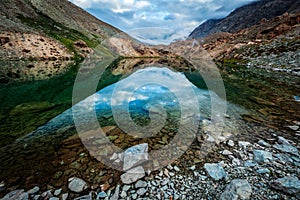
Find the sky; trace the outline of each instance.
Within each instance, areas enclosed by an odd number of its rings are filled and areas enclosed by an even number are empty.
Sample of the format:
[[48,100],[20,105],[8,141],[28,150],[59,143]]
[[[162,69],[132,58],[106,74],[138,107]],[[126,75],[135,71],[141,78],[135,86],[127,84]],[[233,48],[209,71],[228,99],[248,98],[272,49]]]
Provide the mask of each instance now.
[[256,0],[151,0],[69,0],[78,6],[84,9],[101,20],[110,24],[145,42],[156,44],[157,43],[169,43],[178,39],[184,39],[198,26],[206,20],[213,18],[221,18],[226,16],[235,9],[241,6]]

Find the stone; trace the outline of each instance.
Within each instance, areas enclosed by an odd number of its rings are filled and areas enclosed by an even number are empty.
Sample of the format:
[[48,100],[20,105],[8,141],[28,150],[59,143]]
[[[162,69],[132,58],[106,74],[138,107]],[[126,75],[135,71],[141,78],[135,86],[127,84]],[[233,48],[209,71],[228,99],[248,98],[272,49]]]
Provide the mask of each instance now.
[[147,187],[147,183],[144,181],[143,181],[140,180],[136,182],[135,187],[136,188],[143,188]]
[[126,192],[132,187],[129,185],[124,185],[122,190]]
[[266,147],[271,147],[271,145],[263,140],[259,140],[258,143],[260,145]]
[[121,175],[121,179],[124,184],[129,184],[133,183],[142,178],[145,176],[145,172],[143,167],[139,166],[137,167],[132,169]]
[[220,180],[227,176],[227,175],[221,164],[217,163],[206,163],[204,166],[204,168],[211,178],[216,181]]
[[43,192],[41,196],[46,199],[48,199],[52,197],[53,197],[53,195],[51,191],[52,190],[48,190],[48,191]]
[[142,195],[146,194],[147,190],[145,188],[141,188],[137,190],[137,194],[141,196],[144,196]]
[[232,147],[236,144],[231,140],[230,139],[227,143],[227,145],[230,147]]
[[59,196],[61,194],[62,190],[63,189],[58,189],[54,191],[54,196]]
[[106,193],[102,191],[103,192],[98,193],[97,198],[97,200],[99,199],[103,199],[108,196],[107,195]]
[[119,198],[120,189],[120,185],[117,185],[116,190],[115,188],[115,193],[111,196],[110,200],[118,200]]
[[124,191],[122,191],[120,195],[122,199],[123,198],[126,198],[127,197],[127,193]]
[[57,197],[52,197],[48,200],[61,200]]
[[5,182],[3,180],[0,184],[0,192],[4,191],[5,189]]
[[177,173],[178,172],[180,171],[179,167],[175,166],[174,165],[174,169]]
[[67,200],[67,199],[69,195],[68,193],[64,193],[62,196],[62,200]]
[[251,143],[242,141],[239,141],[238,144],[240,147],[247,148],[250,144],[251,146]]
[[82,192],[86,189],[88,188],[88,184],[83,180],[79,178],[73,177],[74,178],[70,178],[69,181],[68,188],[72,191],[78,193]]
[[[35,195],[33,198],[33,200],[39,200],[41,197],[41,195]],[[61,200],[65,200],[67,199],[63,199]]]
[[230,184],[226,186],[225,191],[221,194],[220,199],[221,200],[235,200],[244,199],[242,200],[250,199],[252,191],[251,185],[249,184],[247,180],[243,179],[234,179],[236,180],[232,180]]
[[226,156],[234,154],[228,150],[224,150],[220,152],[221,154]]
[[135,192],[135,194],[132,194],[132,197],[133,199],[137,199],[137,195],[138,196]]
[[275,154],[274,156],[280,160],[281,161],[285,163],[293,163],[293,159],[288,156],[288,153],[287,155],[285,154]]
[[35,194],[40,191],[40,188],[37,186],[35,186],[35,187],[27,191],[27,192],[29,195],[34,194]]
[[250,160],[248,160],[244,162],[244,166],[247,167],[254,167],[258,165],[258,163],[254,161]]
[[295,125],[293,126],[289,126],[287,127],[294,131],[297,131],[299,128],[300,127]]
[[276,144],[272,146],[274,147],[274,148],[278,150],[283,152],[288,153],[299,156],[299,153],[297,148],[291,145],[283,144]]
[[253,150],[254,156],[254,160],[259,163],[263,163],[272,161],[273,159],[272,153],[267,151],[259,150]]
[[75,200],[93,200],[91,196],[92,195],[83,195],[85,196],[81,196],[74,199]]
[[264,168],[256,170],[257,173],[262,174],[269,174],[270,172],[270,170],[266,168]]
[[21,190],[17,190],[10,192],[4,196],[1,200],[9,200],[13,199],[24,200],[28,200],[28,193],[26,193],[25,194],[24,189],[19,189]]
[[124,159],[123,170],[126,171],[131,168],[148,160],[148,145],[147,143],[143,143],[129,148],[124,152]]
[[286,176],[288,177],[280,178],[278,179],[270,182],[270,185],[273,189],[281,191],[288,194],[296,196],[298,198],[300,198],[300,181],[297,177],[293,176]]

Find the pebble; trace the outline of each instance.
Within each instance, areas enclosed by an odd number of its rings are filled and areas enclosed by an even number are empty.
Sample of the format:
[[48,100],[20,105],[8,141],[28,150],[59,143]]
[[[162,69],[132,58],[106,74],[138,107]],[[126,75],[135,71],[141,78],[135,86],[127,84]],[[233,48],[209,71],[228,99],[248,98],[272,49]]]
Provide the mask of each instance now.
[[293,126],[289,126],[287,127],[294,131],[297,131],[299,128],[300,127],[295,125]]
[[145,188],[141,188],[137,190],[137,194],[141,196],[144,196],[142,195],[146,194],[147,190]]
[[246,148],[252,144],[249,142],[239,141],[238,144],[240,147]]
[[4,196],[1,200],[9,200],[16,199],[25,200],[27,195],[27,200],[28,198],[28,193],[26,193],[25,194],[24,189],[19,189],[21,190],[17,190],[10,192]]
[[139,166],[137,167],[132,169],[126,172],[125,174],[121,175],[121,179],[124,184],[129,184],[133,183],[142,178],[145,176],[145,172],[143,167]]
[[228,140],[227,144],[229,147],[233,147],[235,144],[232,140]]
[[270,172],[270,170],[266,168],[261,168],[263,169],[258,169],[256,172],[260,174],[269,174]]
[[229,185],[227,185],[225,190],[221,195],[220,200],[230,200],[237,199],[235,200],[241,199],[245,199],[243,200],[250,199],[252,191],[251,185],[249,184],[247,180],[241,179],[234,179],[236,180],[232,180]]
[[228,150],[224,150],[220,152],[221,154],[226,156],[234,154],[230,151]]
[[120,195],[121,198],[123,198],[127,197],[127,193],[124,191],[122,191]]
[[177,172],[181,171],[180,170],[177,166],[174,166],[174,170]]
[[124,185],[122,189],[122,191],[128,192],[127,191],[132,187],[130,185]]
[[280,178],[276,180],[270,182],[270,186],[275,189],[291,195],[295,195],[298,198],[300,198],[300,181],[297,177],[293,176],[287,176],[289,177]]
[[272,146],[274,147],[274,148],[278,150],[283,152],[288,153],[299,156],[298,149],[295,147],[291,145],[287,144],[276,144]]
[[40,190],[41,189],[37,186],[35,186],[35,187],[27,191],[28,194],[30,195],[38,193]]
[[217,163],[206,163],[204,166],[204,168],[211,178],[216,181],[223,179],[227,175],[224,169],[221,164]]
[[69,180],[68,188],[72,191],[78,193],[83,192],[86,188],[87,190],[88,186],[87,183],[83,180],[79,178],[75,177],[71,178]]
[[57,197],[52,197],[48,200],[61,200]]
[[131,168],[148,160],[148,143],[143,143],[129,148],[125,151],[124,155],[124,159],[123,170],[126,171]]
[[98,193],[97,198],[98,199],[104,198],[108,196],[107,195],[106,193],[102,191],[103,192]]
[[115,188],[115,193],[113,195],[110,199],[111,200],[118,200],[119,199],[120,185],[117,185],[116,190]]
[[266,147],[271,147],[271,145],[263,140],[259,140],[258,143],[260,145]]
[[272,161],[273,160],[272,153],[271,153],[267,151],[259,150],[253,150],[254,156],[254,160],[259,163],[263,163]]
[[140,180],[136,182],[135,187],[136,188],[142,188],[147,187],[147,183],[144,181]]
[[62,200],[67,200],[67,199],[69,195],[68,193],[64,193],[63,195],[62,193]]
[[55,190],[54,195],[55,196],[59,196],[61,194],[62,190],[63,189],[57,189],[59,190]]
[[248,160],[244,162],[244,166],[247,167],[254,167],[258,165],[258,163],[252,160]]

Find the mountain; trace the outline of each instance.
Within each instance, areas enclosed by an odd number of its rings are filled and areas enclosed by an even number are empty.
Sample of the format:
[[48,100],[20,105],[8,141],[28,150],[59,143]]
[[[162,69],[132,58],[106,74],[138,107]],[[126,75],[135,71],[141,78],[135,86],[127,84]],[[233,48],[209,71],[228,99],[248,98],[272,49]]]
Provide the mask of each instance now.
[[1,64],[0,71],[0,83],[9,83],[15,81],[42,80],[64,73],[73,65],[83,61],[87,57],[97,51],[97,58],[109,56],[140,57],[138,56],[150,57],[163,55],[161,53],[146,46],[139,43],[125,33],[110,25],[98,19],[72,3],[66,0],[1,0],[0,9],[0,60]]
[[1,43],[0,60],[23,60],[32,59],[36,60],[61,59],[78,59],[78,56],[84,56],[86,51],[90,51],[97,46],[105,39],[121,32],[121,31],[99,20],[85,11],[66,0],[2,0],[0,7],[0,39]]
[[286,13],[270,20],[263,20],[258,24],[238,31],[234,33],[215,33],[208,36],[203,39],[202,42],[203,49],[207,51],[213,59],[219,63],[223,67],[227,67],[235,69],[236,66],[244,66],[253,70],[256,68],[265,68],[269,70],[280,71],[298,76],[300,76],[299,46],[300,42],[300,12],[293,14]]
[[300,11],[300,0],[263,0],[257,1],[252,3],[248,5],[243,6],[235,10],[226,17],[222,19],[211,19],[205,22],[199,26],[189,35],[189,39],[196,38],[203,38],[208,35],[213,33],[224,32],[234,33],[235,32],[242,29],[247,28],[259,23],[263,19],[269,20],[281,15],[287,12],[291,14],[296,13]]

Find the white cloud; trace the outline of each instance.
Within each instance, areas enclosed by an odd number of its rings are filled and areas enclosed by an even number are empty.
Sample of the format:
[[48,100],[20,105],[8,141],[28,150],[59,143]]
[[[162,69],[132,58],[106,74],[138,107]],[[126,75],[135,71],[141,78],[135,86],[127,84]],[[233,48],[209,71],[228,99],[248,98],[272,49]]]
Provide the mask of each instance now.
[[147,27],[153,27],[172,30],[172,34],[163,32],[159,33],[167,35],[162,35],[157,39],[162,38],[166,43],[166,36],[169,36],[169,42],[174,39],[179,38],[183,39],[200,24],[207,19],[224,17],[229,14],[232,10],[242,5],[257,0],[231,0],[230,2],[226,0],[155,0],[151,1],[143,0],[68,0],[90,12],[100,19],[124,31],[129,31],[135,29],[139,29]]

